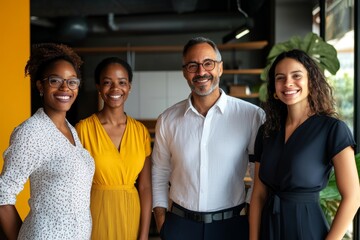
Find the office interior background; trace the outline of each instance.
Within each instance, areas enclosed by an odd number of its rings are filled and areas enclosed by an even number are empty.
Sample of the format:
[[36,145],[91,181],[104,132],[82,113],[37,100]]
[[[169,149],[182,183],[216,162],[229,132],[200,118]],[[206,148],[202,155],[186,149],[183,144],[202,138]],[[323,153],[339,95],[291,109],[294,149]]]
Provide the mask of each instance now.
[[[101,105],[93,79],[93,71],[97,63],[103,58],[109,56],[118,56],[128,60],[134,70],[133,88],[126,105],[126,113],[145,122],[153,122],[164,109],[187,97],[190,91],[181,71],[181,47],[193,36],[203,36],[211,38],[220,48],[223,58],[225,71],[221,81],[221,88],[229,94],[260,105],[258,90],[262,82],[259,76],[266,63],[267,55],[274,44],[286,41],[295,36],[303,37],[310,32],[315,32],[337,49],[341,67],[335,76],[327,76],[334,88],[340,114],[353,131],[356,141],[360,142],[359,120],[359,71],[356,67],[359,62],[359,5],[357,0],[152,0],[116,0],[110,1],[86,0],[20,0],[15,3],[5,2],[0,14],[2,34],[0,47],[2,55],[0,69],[2,80],[2,91],[0,109],[3,116],[0,120],[1,131],[0,148],[1,153],[6,149],[12,129],[30,116],[41,105],[39,96],[30,87],[29,79],[24,77],[24,67],[30,52],[30,44],[42,42],[61,42],[75,48],[85,63],[82,70],[82,84],[78,98],[67,117],[72,124],[98,110]],[[17,204],[23,218],[28,210],[26,200],[29,193],[27,185]],[[359,239],[359,213],[349,231],[350,239]],[[239,39],[235,39],[235,34],[244,28],[249,29],[249,33]]]

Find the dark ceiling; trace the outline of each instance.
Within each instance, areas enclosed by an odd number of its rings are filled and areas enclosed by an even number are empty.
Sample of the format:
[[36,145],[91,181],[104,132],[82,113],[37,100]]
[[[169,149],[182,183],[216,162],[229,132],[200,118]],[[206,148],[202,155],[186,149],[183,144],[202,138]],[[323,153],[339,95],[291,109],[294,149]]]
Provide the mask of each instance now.
[[230,31],[249,22],[261,7],[265,0],[147,0],[74,0],[70,1],[62,0],[31,0],[30,4],[31,14],[31,32],[33,41],[41,41],[45,38],[55,37],[60,40],[63,39],[76,38],[80,39],[91,34],[102,34],[133,35],[135,36],[147,34],[178,33],[188,33],[201,31],[205,32],[216,31]]
[[218,11],[229,11],[231,7],[236,6],[236,0],[155,0],[87,0],[67,1],[61,0],[31,0],[31,15],[46,17],[73,16],[100,16],[108,14],[110,12],[116,14],[125,16],[128,15],[141,14],[139,15],[148,14],[171,13],[199,12]]

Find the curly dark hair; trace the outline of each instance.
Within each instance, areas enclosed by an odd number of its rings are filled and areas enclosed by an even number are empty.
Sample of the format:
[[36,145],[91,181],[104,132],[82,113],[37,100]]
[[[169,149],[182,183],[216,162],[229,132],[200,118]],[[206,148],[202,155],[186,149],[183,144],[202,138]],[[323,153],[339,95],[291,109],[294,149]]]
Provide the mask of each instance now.
[[129,64],[129,63],[122,59],[117,57],[109,57],[104,59],[96,66],[94,74],[95,83],[98,84],[100,84],[100,76],[102,71],[108,66],[112,64],[116,63],[120,65],[125,68],[128,74],[128,80],[131,84],[132,82],[133,76],[133,72],[131,67]]
[[290,58],[296,60],[304,66],[308,73],[308,85],[309,91],[308,100],[310,109],[312,114],[332,116],[337,118],[337,114],[335,110],[335,101],[333,97],[333,92],[331,87],[328,83],[321,69],[315,60],[302,50],[295,49],[279,54],[272,64],[268,72],[267,97],[267,101],[262,105],[266,113],[266,120],[264,126],[264,130],[265,136],[270,136],[272,132],[280,130],[281,121],[285,120],[287,115],[287,105],[279,100],[274,98],[275,88],[275,69],[279,62],[286,58]]
[[75,53],[73,49],[63,44],[47,43],[42,43],[38,44],[34,44],[31,49],[30,57],[25,67],[25,76],[29,75],[32,85],[35,86],[36,81],[45,78],[44,73],[47,68],[52,64],[58,60],[63,60],[67,61],[72,64],[77,74],[77,78],[81,78],[80,68],[83,62],[79,56]]

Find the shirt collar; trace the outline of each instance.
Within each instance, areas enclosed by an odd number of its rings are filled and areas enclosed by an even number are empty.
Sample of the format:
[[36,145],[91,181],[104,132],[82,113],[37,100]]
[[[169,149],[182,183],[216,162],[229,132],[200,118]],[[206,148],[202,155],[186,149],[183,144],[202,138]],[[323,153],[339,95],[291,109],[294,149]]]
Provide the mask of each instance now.
[[[228,97],[226,93],[220,88],[220,93],[221,93],[220,97],[217,101],[212,108],[217,108],[223,114],[225,110],[227,103],[227,99]],[[184,115],[186,115],[189,110],[193,110],[192,111],[197,113],[197,111],[193,105],[192,106],[191,98],[192,94],[190,94],[187,99],[186,107],[185,108]]]

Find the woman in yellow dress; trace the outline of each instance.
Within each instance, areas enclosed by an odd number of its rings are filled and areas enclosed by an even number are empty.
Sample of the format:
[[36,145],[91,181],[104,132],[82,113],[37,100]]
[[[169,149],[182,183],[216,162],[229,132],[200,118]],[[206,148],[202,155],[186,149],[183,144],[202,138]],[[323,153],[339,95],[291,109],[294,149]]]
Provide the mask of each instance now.
[[127,62],[116,57],[103,59],[95,69],[95,77],[96,87],[105,104],[102,110],[81,121],[75,126],[83,146],[88,150],[95,160],[95,172],[91,194],[91,209],[93,224],[92,239],[123,240],[148,239],[151,216],[151,206],[152,202],[151,189],[151,162],[150,158],[151,150],[149,132],[143,124],[124,113],[124,104],[131,90],[132,70]]

